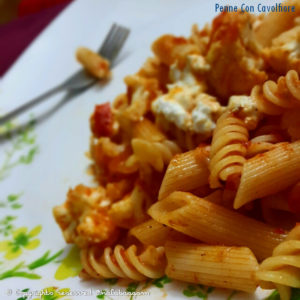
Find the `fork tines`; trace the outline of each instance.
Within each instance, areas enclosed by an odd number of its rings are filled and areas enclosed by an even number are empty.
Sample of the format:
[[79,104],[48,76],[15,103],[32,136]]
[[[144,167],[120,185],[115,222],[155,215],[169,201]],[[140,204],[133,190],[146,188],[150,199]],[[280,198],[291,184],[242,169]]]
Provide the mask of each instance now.
[[106,57],[104,58],[108,59],[111,63],[120,51],[128,36],[130,31],[129,29],[123,26],[117,25],[119,24],[114,23],[111,28],[107,35],[99,52],[101,56]]

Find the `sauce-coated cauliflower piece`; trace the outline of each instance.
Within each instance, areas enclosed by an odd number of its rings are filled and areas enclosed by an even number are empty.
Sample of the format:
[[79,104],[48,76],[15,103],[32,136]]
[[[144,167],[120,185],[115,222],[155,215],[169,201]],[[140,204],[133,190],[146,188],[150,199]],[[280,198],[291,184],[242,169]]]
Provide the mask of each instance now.
[[271,47],[265,49],[264,52],[268,62],[272,69],[280,74],[284,74],[292,69],[297,71],[299,74],[300,70],[300,27],[299,25],[289,30],[284,32],[277,37],[273,39]]
[[216,94],[226,100],[231,94],[248,94],[253,86],[263,82],[268,78],[264,70],[264,62],[259,55],[259,49],[251,29],[255,18],[254,16],[247,13],[232,13],[224,12],[214,19],[213,23],[212,30],[208,51],[206,56],[206,60],[210,67],[208,74],[208,81],[210,85],[214,90]]
[[106,193],[104,188],[100,186],[96,188],[90,188],[83,185],[77,185],[74,189],[70,189],[67,195],[67,199],[65,203],[59,206],[57,206],[52,210],[56,221],[60,227],[67,243],[75,243],[80,247],[84,247],[90,244],[97,244],[109,241],[110,243],[114,241],[118,234],[118,231],[115,225],[107,213],[108,207],[110,204],[110,200],[106,197]]

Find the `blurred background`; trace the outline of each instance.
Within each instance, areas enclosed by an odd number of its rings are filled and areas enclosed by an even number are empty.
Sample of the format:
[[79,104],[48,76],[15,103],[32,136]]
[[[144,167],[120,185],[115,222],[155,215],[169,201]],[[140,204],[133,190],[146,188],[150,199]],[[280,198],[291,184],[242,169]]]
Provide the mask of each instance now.
[[20,17],[36,13],[43,10],[63,3],[70,2],[69,0],[0,0],[0,25],[7,23],[11,21]]
[[0,0],[0,41],[1,45],[0,50],[0,77],[4,75],[5,73],[27,47],[48,24],[69,4],[74,0]]
[[0,25],[8,22],[16,18],[17,14],[17,9],[19,4],[21,0],[0,0]]
[[0,26],[11,21],[21,17],[39,12],[43,10],[63,3],[70,2],[69,0],[0,0]]

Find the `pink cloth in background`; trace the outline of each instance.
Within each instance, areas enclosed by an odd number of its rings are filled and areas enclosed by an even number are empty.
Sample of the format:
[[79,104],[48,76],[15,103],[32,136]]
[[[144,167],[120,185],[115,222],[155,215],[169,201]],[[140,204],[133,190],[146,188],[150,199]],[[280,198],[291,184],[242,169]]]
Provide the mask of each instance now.
[[5,73],[16,60],[19,56],[26,48],[38,35],[72,0],[67,3],[61,4],[44,10],[40,12],[20,18],[9,23],[4,25],[0,26],[0,77],[4,75]]

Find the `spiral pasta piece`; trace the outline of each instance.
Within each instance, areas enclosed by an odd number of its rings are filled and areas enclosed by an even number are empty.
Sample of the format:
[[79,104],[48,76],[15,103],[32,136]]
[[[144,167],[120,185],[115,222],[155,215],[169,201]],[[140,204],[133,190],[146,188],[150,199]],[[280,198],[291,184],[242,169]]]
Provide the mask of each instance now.
[[256,102],[258,110],[268,115],[281,115],[285,110],[297,107],[300,107],[300,83],[298,74],[295,70],[291,70],[287,72],[286,76],[281,76],[277,81],[277,83],[271,80],[266,81],[263,85],[257,85],[252,89],[251,94],[252,99]]
[[148,278],[160,278],[164,273],[166,264],[164,247],[159,247],[149,246],[140,254],[137,253],[137,248],[134,244],[125,250],[123,246],[117,245],[113,250],[109,247],[105,248],[104,252],[95,246],[81,250],[80,257],[81,255],[81,261],[83,268],[83,274],[87,275],[90,277],[99,279],[110,278],[124,278],[138,281],[142,281]]
[[274,149],[277,143],[283,142],[286,140],[283,134],[282,135],[282,130],[280,126],[276,125],[265,125],[258,129],[248,145],[247,154],[247,158],[252,157],[260,153],[263,153],[270,150]]
[[260,283],[260,286],[264,288],[277,288],[281,296],[281,300],[289,300],[291,292],[289,287],[300,288],[300,224],[298,223],[294,229],[290,231],[286,239],[276,247],[273,251],[273,255],[262,262],[256,276]]
[[148,164],[152,166],[157,172],[162,172],[165,164],[168,164],[174,155],[181,152],[181,150],[178,145],[174,142],[169,140],[165,140],[161,142],[151,142],[143,139],[135,138],[131,142],[133,150],[135,155],[140,162]]
[[245,161],[245,156],[247,152],[246,142],[248,141],[248,131],[243,121],[235,117],[233,113],[225,112],[218,120],[213,136],[211,147],[209,168],[211,173],[210,174],[209,180],[211,188],[217,188],[222,186],[220,180],[225,181],[232,175],[241,176],[243,165]]

